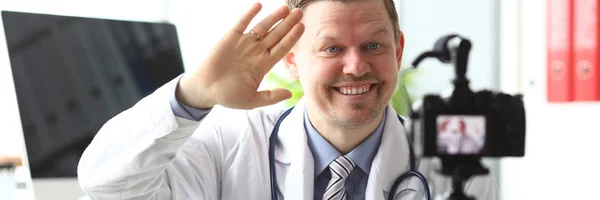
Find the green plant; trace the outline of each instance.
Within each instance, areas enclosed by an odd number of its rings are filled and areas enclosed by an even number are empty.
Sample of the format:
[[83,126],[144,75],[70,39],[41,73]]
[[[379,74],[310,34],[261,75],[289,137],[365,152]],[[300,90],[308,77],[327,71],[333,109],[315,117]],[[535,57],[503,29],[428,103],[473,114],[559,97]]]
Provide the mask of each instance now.
[[[391,98],[390,103],[397,113],[404,116],[408,116],[408,109],[407,105],[406,98],[410,98],[411,103],[414,99],[409,96],[407,97],[402,90],[402,86],[405,86],[407,88],[414,87],[415,79],[418,74],[418,71],[402,71],[397,78],[399,78],[397,86],[395,92]],[[284,105],[288,107],[294,106],[301,98],[304,94],[301,84],[298,80],[289,79],[272,71],[266,75],[265,79],[275,87],[286,88],[292,92],[292,98],[285,100]]]
[[406,98],[409,98],[410,102],[414,102],[415,98],[411,97],[408,91],[403,91],[403,89],[408,90],[408,88],[415,88],[416,78],[419,74],[419,71],[412,71],[414,70],[406,71],[407,70],[400,72],[399,78],[396,89],[390,101],[390,103],[397,113],[403,116],[408,116],[409,112],[408,103]]
[[303,89],[299,80],[296,80],[283,77],[278,75],[272,71],[271,71],[266,75],[265,79],[276,87],[280,88],[284,88],[290,90],[292,94],[292,97],[284,101],[285,108],[286,107],[290,107],[295,105],[301,98],[304,94]]

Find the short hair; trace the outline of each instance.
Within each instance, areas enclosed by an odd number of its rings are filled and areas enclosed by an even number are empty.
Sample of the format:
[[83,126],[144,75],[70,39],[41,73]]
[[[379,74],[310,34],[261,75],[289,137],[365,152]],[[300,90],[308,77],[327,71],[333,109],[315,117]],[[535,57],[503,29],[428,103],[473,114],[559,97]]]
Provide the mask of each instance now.
[[[386,10],[391,20],[393,26],[394,32],[394,37],[397,42],[399,39],[399,32],[400,32],[398,15],[396,11],[395,4],[393,0],[383,0],[385,4]],[[322,0],[285,0],[286,5],[287,5],[290,10],[297,8],[304,10],[310,3],[318,1],[324,1]],[[358,0],[327,0],[329,1],[333,1],[344,2],[344,3],[356,1]]]

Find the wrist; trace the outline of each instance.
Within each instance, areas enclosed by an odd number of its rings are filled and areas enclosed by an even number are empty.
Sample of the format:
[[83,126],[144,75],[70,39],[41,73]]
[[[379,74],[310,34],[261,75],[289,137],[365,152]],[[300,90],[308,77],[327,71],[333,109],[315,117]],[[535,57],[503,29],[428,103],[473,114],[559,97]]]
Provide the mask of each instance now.
[[207,87],[200,84],[194,82],[191,77],[188,77],[188,74],[184,74],[177,85],[176,92],[176,97],[178,101],[190,107],[197,109],[206,109],[211,108],[215,106],[214,100],[210,99],[211,95]]

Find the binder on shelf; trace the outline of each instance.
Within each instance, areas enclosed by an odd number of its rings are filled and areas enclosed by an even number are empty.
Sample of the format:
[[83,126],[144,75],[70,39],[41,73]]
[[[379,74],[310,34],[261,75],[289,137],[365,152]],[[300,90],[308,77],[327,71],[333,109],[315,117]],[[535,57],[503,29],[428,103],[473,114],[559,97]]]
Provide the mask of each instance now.
[[573,69],[572,65],[573,53],[573,37],[572,33],[573,27],[573,0],[548,0],[548,10],[547,17],[548,23],[547,30],[548,38],[547,36],[548,47],[547,51],[548,55],[547,60],[547,98],[549,102],[565,102],[572,101],[573,97],[572,90],[572,74]]
[[574,2],[574,36],[574,68],[573,93],[575,101],[595,101],[600,100],[600,92],[598,72],[599,56],[599,52],[600,33],[598,29],[599,17],[598,13],[600,5],[597,0],[578,0]]

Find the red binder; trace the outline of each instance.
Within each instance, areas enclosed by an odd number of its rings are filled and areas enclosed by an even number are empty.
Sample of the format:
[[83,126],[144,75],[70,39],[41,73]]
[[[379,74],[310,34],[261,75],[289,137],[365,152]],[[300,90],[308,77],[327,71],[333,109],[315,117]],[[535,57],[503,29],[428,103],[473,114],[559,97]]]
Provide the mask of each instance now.
[[574,100],[579,101],[591,101],[600,100],[599,81],[598,77],[599,51],[599,41],[598,18],[599,4],[597,0],[576,0],[574,4],[574,73],[573,71],[574,78],[573,93],[574,91]]
[[548,55],[547,62],[547,98],[549,102],[564,102],[571,101],[573,97],[572,92],[572,59],[573,47],[572,43],[573,13],[573,0],[548,0],[547,27],[547,39],[548,47],[547,51]]

